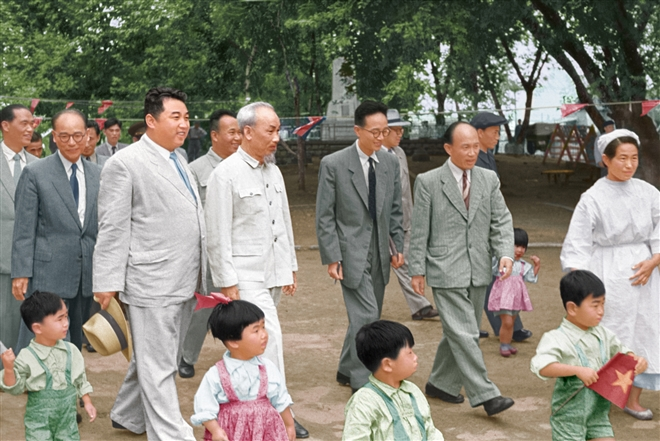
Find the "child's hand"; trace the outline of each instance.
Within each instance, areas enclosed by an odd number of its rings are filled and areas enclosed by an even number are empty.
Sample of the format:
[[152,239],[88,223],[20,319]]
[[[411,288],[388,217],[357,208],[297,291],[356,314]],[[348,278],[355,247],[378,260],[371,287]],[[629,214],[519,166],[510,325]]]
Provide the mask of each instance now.
[[213,434],[212,436],[212,440],[215,441],[229,441],[228,437],[225,432],[222,428],[218,428],[218,431]]
[[633,357],[637,362],[635,369],[635,375],[641,374],[641,373],[645,372],[648,366],[647,360],[645,358],[631,354]]
[[586,367],[580,367],[576,374],[579,379],[586,385],[584,386],[589,386],[598,380],[598,375],[596,371],[590,368]]
[[296,439],[296,433],[295,426],[286,426],[286,430],[289,441],[295,441]]
[[89,402],[85,403],[84,407],[86,412],[90,418],[90,423],[96,420],[97,412],[90,400]]
[[3,368],[7,371],[13,371],[14,367],[15,358],[16,358],[11,347],[4,352],[0,356],[2,360]]
[[541,261],[539,257],[535,255],[534,255],[530,257],[535,267],[536,266],[540,266],[540,261]]

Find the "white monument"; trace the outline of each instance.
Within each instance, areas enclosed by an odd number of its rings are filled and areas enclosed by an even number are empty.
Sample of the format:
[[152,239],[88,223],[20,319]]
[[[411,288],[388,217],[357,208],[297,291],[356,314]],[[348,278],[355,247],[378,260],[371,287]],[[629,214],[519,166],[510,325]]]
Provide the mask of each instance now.
[[340,75],[341,66],[345,63],[345,59],[340,57],[333,60],[333,65],[332,98],[327,108],[326,119],[321,126],[323,140],[354,140],[356,136],[353,129],[354,123],[354,113],[356,108],[360,104],[355,94],[348,92],[347,88],[355,83],[353,78]]

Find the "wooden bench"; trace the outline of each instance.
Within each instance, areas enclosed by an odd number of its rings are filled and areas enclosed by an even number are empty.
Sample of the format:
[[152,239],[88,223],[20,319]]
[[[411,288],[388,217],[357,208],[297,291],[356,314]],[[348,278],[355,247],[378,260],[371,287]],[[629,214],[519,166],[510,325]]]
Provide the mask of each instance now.
[[568,181],[570,177],[574,172],[574,170],[565,169],[561,170],[546,170],[541,173],[547,175],[548,179],[548,182],[551,182],[551,178],[554,178],[554,182],[558,184],[558,177],[562,175],[566,177],[564,183],[565,185]]

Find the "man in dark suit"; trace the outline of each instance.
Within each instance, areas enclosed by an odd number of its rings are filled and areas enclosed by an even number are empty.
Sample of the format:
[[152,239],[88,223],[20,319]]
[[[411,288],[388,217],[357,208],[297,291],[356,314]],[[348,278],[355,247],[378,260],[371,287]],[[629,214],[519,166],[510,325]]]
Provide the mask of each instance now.
[[121,135],[122,122],[116,118],[112,117],[107,119],[104,125],[103,132],[106,137],[106,141],[96,147],[96,153],[101,155],[110,157],[120,150],[126,147],[128,145],[119,142]]
[[325,157],[321,161],[319,175],[316,211],[316,228],[322,263],[328,266],[328,273],[334,280],[340,280],[349,320],[349,326],[345,337],[337,374],[337,381],[356,389],[366,384],[370,373],[358,359],[355,346],[355,337],[361,326],[380,319],[385,286],[389,282],[390,264],[397,269],[404,263],[403,253],[399,252],[390,257],[389,238],[393,240],[396,250],[403,251],[404,235],[402,224],[401,189],[399,165],[396,157],[381,150],[383,138],[389,134],[386,105],[366,100],[356,109],[354,130],[358,139],[353,145]]
[[[100,182],[100,166],[81,159],[81,152],[87,140],[85,116],[77,110],[70,109],[57,113],[53,118],[54,137],[58,145],[58,153],[28,165],[23,171],[16,190],[16,221],[13,237],[12,260],[12,290],[15,297],[21,301],[36,290],[52,292],[62,297],[69,310],[70,328],[70,341],[80,349],[82,345],[82,327],[83,311],[87,311],[92,297],[92,256],[97,234],[97,199]],[[32,337],[30,331],[22,324],[17,349],[26,347]]]

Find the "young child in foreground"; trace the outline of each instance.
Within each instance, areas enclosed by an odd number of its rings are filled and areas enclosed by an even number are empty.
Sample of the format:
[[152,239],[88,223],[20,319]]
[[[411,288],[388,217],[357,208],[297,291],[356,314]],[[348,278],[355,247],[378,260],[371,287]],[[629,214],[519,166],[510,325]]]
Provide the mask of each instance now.
[[609,418],[610,402],[592,390],[585,387],[559,410],[557,410],[569,397],[583,385],[588,386],[598,380],[597,371],[613,356],[619,352],[631,355],[637,360],[635,375],[645,371],[647,367],[646,359],[634,355],[611,331],[599,325],[604,313],[605,289],[600,279],[589,271],[577,270],[567,274],[561,279],[560,286],[561,297],[566,311],[566,315],[559,328],[545,333],[539,343],[536,354],[531,361],[531,371],[542,379],[557,378],[553,394],[551,409],[553,414],[550,418],[553,441],[564,440],[613,440],[614,433]]
[[532,306],[525,282],[536,283],[538,279],[538,273],[540,269],[540,258],[536,256],[531,257],[533,265],[521,259],[527,251],[528,241],[527,231],[519,228],[514,228],[514,261],[511,276],[503,280],[499,276],[499,261],[493,257],[493,275],[497,276],[491,291],[488,304],[488,309],[501,318],[501,325],[499,333],[500,345],[500,353],[503,357],[507,357],[519,351],[511,345],[515,318],[522,311],[532,311]]
[[67,308],[60,297],[52,293],[36,291],[33,295],[24,300],[20,308],[22,318],[26,325],[36,335],[28,347],[23,349],[16,358],[11,348],[1,355],[4,370],[0,373],[2,389],[14,395],[29,391],[24,420],[27,440],[80,440],[77,422],[76,401],[81,398],[92,423],[95,419],[97,413],[89,395],[93,390],[86,378],[83,356],[73,344],[64,341],[69,327]]
[[296,438],[293,418],[290,407],[293,403],[280,372],[270,360],[258,357],[264,353],[268,340],[263,311],[255,305],[246,301],[226,299],[215,307],[209,319],[209,326],[214,337],[222,341],[227,349],[222,359],[206,373],[195,395],[194,402],[195,413],[190,420],[195,425],[203,424],[206,429],[204,440],[223,441],[257,440],[270,441],[292,441]]
[[346,407],[343,440],[434,440],[443,441],[443,435],[434,425],[427,400],[419,388],[413,383],[407,380],[417,369],[417,355],[413,352],[414,338],[407,326],[391,321],[381,320],[363,326],[356,336],[356,347],[358,358],[372,374],[369,378],[369,382],[353,394]]

